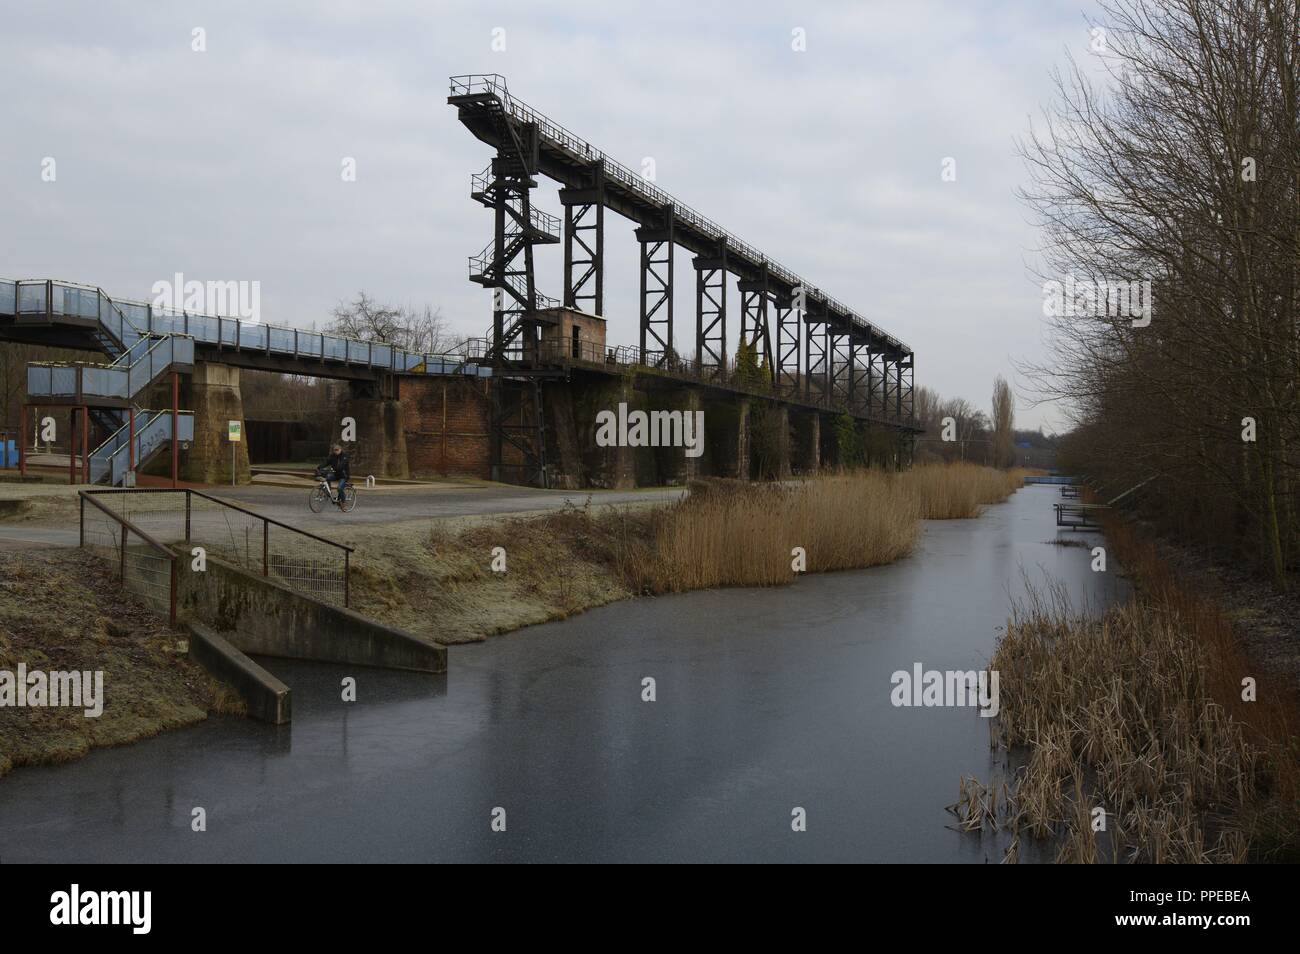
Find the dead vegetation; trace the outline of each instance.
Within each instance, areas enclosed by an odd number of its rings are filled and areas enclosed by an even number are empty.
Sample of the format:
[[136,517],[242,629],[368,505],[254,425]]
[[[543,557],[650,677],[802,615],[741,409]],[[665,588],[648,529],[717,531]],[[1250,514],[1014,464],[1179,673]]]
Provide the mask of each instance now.
[[[1003,781],[999,797],[974,779],[962,778],[958,802],[949,809],[958,819],[958,830],[979,831],[986,825],[1013,835],[1007,861],[1017,859],[1021,836],[1054,842],[1058,861],[1200,862],[1293,861],[1300,856],[1300,745],[1290,728],[1295,725],[1293,688],[1248,664],[1228,621],[1215,606],[1171,577],[1150,543],[1126,536],[1116,527],[1111,542],[1141,585],[1133,600],[1097,616],[1072,609],[1062,587],[1035,594],[1015,611],[990,665],[1001,674],[1000,713],[993,727],[993,744],[1026,757],[1010,785]],[[1255,702],[1243,698],[1246,679],[1255,680]]]
[[207,718],[208,711],[241,712],[244,706],[233,693],[188,661],[180,647],[184,634],[173,630],[129,593],[122,591],[109,563],[78,549],[0,554],[0,669],[16,672],[19,662],[30,670],[104,671],[104,710],[98,718],[87,718],[79,708],[0,707],[0,775],[19,765],[69,761],[83,756],[93,747],[126,743]]
[[[983,505],[1003,501],[1022,481],[1022,475],[962,464],[924,467],[900,474],[871,469],[783,484],[706,480],[692,482],[689,495],[673,505],[575,506],[544,514],[457,521],[436,521],[421,528],[392,526],[353,528],[345,541],[358,547],[353,570],[354,606],[360,611],[445,643],[465,642],[528,625],[558,619],[623,598],[714,587],[787,585],[797,577],[795,547],[804,549],[806,573],[861,568],[894,562],[913,551],[923,518],[938,515],[975,516]],[[506,573],[491,571],[493,548],[506,549]]]

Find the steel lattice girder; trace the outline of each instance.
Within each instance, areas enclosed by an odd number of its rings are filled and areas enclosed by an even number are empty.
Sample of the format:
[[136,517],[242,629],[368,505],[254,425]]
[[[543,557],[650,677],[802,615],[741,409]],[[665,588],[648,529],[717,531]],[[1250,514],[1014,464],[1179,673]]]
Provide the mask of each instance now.
[[882,352],[879,357],[879,376],[880,384],[878,391],[880,402],[878,412],[881,419],[888,421],[890,417],[890,410],[893,398],[893,382],[894,374],[891,361],[888,353]]
[[590,302],[588,313],[603,316],[604,212],[605,206],[603,162],[593,164],[590,185],[585,188],[562,188],[559,192],[560,201],[565,208],[565,280],[564,302],[567,307],[582,310],[581,303]]
[[830,371],[828,359],[826,331],[827,318],[824,310],[810,301],[804,315],[805,353],[804,370],[805,395],[810,400],[825,401],[830,393],[829,381]]
[[851,335],[846,329],[837,328],[827,323],[827,358],[830,369],[830,391],[832,399],[848,403],[850,398],[849,385],[851,363],[850,344]]
[[712,369],[715,376],[724,376],[726,367],[727,283],[727,249],[725,242],[720,244],[715,256],[697,256],[692,260],[696,273],[696,340],[695,359],[701,373]]
[[907,354],[900,363],[902,377],[900,383],[900,423],[913,424],[915,419],[913,385],[914,387],[914,354]]
[[756,364],[761,368],[766,360],[770,381],[775,382],[775,365],[768,320],[768,306],[772,291],[765,264],[760,270],[758,279],[740,279],[737,283],[741,298],[740,337],[754,348]]
[[897,363],[896,413],[895,422],[901,424],[910,423],[912,419],[912,355],[905,355]]
[[851,333],[849,380],[849,394],[850,406],[856,410],[868,404],[870,393],[870,360],[871,338],[870,334]]
[[772,296],[776,313],[777,343],[775,371],[775,381],[779,390],[795,394],[798,390],[801,365],[800,314],[796,309],[793,295],[777,291]]
[[[711,256],[720,241],[730,240],[729,273],[754,278],[765,264],[782,287],[800,287],[803,283],[797,274],[772,262],[756,248],[734,238],[703,216],[671,197],[645,178],[625,168],[508,93],[503,79],[495,76],[453,76],[448,103],[456,107],[460,121],[480,140],[496,145],[501,142],[503,121],[515,138],[524,137],[523,147],[537,171],[565,186],[585,186],[593,159],[605,161],[607,207],[641,225],[660,226],[665,205],[673,207],[674,242],[696,255]],[[836,319],[863,331],[870,326],[865,319],[819,289],[808,288],[808,304],[817,303]],[[896,355],[908,352],[907,345],[875,329],[879,339]],[[540,135],[534,139],[529,128],[540,122]]]
[[640,262],[640,338],[641,360],[648,365],[660,365],[668,362],[673,351],[673,215],[670,207],[664,210],[664,224],[655,228],[643,226],[636,229],[635,233],[641,247]]

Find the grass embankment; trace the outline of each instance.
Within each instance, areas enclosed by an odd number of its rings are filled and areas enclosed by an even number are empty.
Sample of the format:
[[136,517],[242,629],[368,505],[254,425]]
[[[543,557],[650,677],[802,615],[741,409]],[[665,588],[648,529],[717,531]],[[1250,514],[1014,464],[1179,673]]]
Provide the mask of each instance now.
[[[1108,546],[1132,573],[1139,589],[1132,600],[1097,617],[1073,611],[1060,591],[1035,596],[1014,614],[989,667],[1000,671],[1000,713],[994,728],[997,743],[1028,756],[1013,785],[1001,787],[1000,798],[973,780],[963,778],[957,812],[968,831],[990,824],[1017,833],[1008,860],[1015,860],[1020,834],[1057,841],[1059,861],[1219,862],[1300,860],[1300,741],[1292,732],[1297,723],[1294,687],[1250,664],[1228,619],[1212,601],[1176,580],[1153,544],[1119,523],[1108,528]],[[1092,810],[1098,806],[1107,812],[1106,832],[1093,832]],[[1243,700],[1243,679],[1255,680],[1257,701]]]
[[[580,611],[629,597],[722,586],[786,585],[794,580],[792,548],[803,547],[809,572],[861,568],[893,562],[913,551],[923,518],[975,517],[983,505],[1004,501],[1022,482],[1022,474],[962,464],[919,468],[902,474],[864,471],[781,484],[698,480],[684,500],[669,506],[574,507],[541,515],[434,523],[432,528],[356,526],[343,535],[356,548],[353,575],[354,606],[360,611],[445,643],[469,642],[528,625],[564,618]],[[493,573],[488,563],[494,547],[506,549],[507,573]]]
[[131,594],[121,590],[110,563],[78,549],[0,554],[0,669],[15,673],[20,662],[31,671],[103,671],[104,706],[101,716],[88,719],[80,708],[0,707],[0,777],[17,765],[62,762],[82,757],[92,747],[122,744],[205,719],[209,711],[241,712],[244,706],[234,694],[186,659],[177,646],[186,636],[172,629]]

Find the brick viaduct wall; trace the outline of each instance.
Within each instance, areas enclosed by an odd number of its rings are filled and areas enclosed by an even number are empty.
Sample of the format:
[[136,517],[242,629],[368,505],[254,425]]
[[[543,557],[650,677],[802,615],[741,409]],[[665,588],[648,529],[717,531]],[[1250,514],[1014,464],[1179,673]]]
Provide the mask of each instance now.
[[[575,373],[571,380],[547,380],[542,387],[547,439],[546,456],[552,487],[570,489],[682,484],[699,475],[745,479],[778,479],[840,466],[839,447],[843,428],[837,415],[760,398],[708,391],[649,378]],[[348,397],[339,411],[357,420],[357,437],[353,447],[354,475],[424,478],[463,476],[491,479],[491,390],[499,381],[458,376],[403,376],[396,380],[396,397]],[[182,457],[186,479],[224,483],[230,480],[229,445],[225,438],[226,421],[243,418],[237,369],[205,364],[197,368],[183,401],[196,411],[196,440]],[[597,414],[617,410],[621,403],[630,411],[704,413],[703,454],[689,458],[682,447],[597,447]],[[857,423],[856,455],[874,463],[891,464],[898,451],[891,436]],[[248,480],[246,444],[236,445],[237,479]],[[517,459],[518,451],[506,445],[507,465]]]
[[[552,487],[570,489],[589,487],[614,488],[682,484],[697,476],[722,476],[742,479],[787,477],[833,465],[833,450],[824,446],[832,429],[819,412],[793,409],[775,402],[724,396],[707,396],[690,387],[636,388],[630,378],[594,376],[566,381],[547,381],[544,388],[548,467]],[[491,479],[491,382],[469,378],[400,378],[398,397],[409,472],[411,477],[468,476]],[[602,410],[616,411],[621,402],[630,411],[704,412],[705,430],[702,455],[689,458],[681,447],[601,447],[596,445],[597,415]]]
[[412,477],[421,478],[451,475],[470,476],[486,479],[490,477],[490,401],[483,381],[461,377],[401,377],[399,381],[398,399],[401,405],[409,472]]

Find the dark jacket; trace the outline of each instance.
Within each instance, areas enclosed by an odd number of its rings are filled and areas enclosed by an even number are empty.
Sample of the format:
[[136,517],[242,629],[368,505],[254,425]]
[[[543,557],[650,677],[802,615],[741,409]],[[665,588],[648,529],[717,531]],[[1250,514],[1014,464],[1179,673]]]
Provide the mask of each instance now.
[[350,478],[350,463],[348,453],[345,451],[338,454],[331,453],[328,458],[326,464],[334,470],[336,477]]

